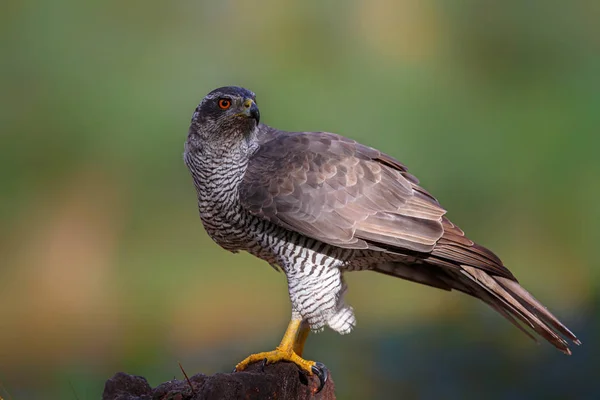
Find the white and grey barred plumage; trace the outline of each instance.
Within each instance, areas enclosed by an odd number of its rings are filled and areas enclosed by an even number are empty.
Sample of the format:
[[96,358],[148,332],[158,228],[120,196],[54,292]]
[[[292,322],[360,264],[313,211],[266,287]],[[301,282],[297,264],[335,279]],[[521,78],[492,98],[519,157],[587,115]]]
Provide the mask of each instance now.
[[[194,112],[185,147],[185,161],[192,175],[197,192],[200,215],[207,232],[222,247],[231,251],[246,251],[282,269],[287,277],[293,317],[305,320],[314,331],[327,326],[340,333],[349,333],[356,323],[352,308],[344,304],[344,272],[366,269],[446,290],[458,290],[484,301],[531,337],[518,321],[531,328],[563,352],[571,354],[566,338],[579,345],[576,336],[524,289],[496,255],[467,238],[460,229],[446,218],[446,212],[432,196],[418,185],[418,180],[408,172],[405,166],[384,153],[341,136],[325,132],[284,132],[259,123],[254,93],[240,87],[224,87],[209,93]],[[234,104],[229,110],[221,110],[216,103],[225,98]],[[254,107],[251,119],[242,113],[245,107]]]

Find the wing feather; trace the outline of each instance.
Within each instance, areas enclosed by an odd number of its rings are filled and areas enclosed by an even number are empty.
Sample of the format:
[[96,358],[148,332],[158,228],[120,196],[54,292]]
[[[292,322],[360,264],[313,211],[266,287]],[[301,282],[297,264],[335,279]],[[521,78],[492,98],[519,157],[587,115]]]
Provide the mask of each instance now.
[[472,265],[493,274],[515,280],[513,276],[493,253],[465,237],[464,232],[445,217],[446,212],[432,195],[418,185],[418,179],[410,174],[405,166],[393,158],[377,150],[341,136],[325,132],[284,132],[262,125],[259,136],[260,148],[252,157],[240,188],[240,199],[244,207],[252,213],[286,228],[321,241],[344,248],[369,249],[405,254],[415,252],[427,256],[429,261],[437,265],[454,264]]
[[252,157],[240,189],[240,198],[244,206],[254,214],[324,242],[347,248],[370,248],[369,241],[420,252],[430,252],[443,234],[442,217],[445,212],[433,198],[416,185],[417,179],[406,173],[406,168],[398,162],[374,149],[331,133],[275,132],[268,130],[259,149]]

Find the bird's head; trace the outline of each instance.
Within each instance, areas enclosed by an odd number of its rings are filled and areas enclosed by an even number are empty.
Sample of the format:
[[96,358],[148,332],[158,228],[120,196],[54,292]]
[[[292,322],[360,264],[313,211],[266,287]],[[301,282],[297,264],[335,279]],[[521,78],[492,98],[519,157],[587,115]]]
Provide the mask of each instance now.
[[260,115],[254,93],[244,88],[233,86],[229,86],[216,89],[207,94],[198,106],[193,114],[188,137],[188,141],[211,143],[231,144],[244,139],[248,139],[256,129],[259,123]]

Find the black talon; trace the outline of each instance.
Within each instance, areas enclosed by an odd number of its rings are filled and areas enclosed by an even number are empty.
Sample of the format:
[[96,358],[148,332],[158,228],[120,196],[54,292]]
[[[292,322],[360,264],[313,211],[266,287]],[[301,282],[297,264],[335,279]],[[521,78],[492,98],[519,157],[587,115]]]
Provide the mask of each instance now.
[[320,381],[319,389],[315,392],[318,393],[322,390],[326,383],[328,378],[328,371],[327,367],[323,364],[319,362],[316,362],[314,366],[311,367],[312,372],[316,375],[317,375]]
[[265,370],[265,366],[267,365],[267,358],[264,358],[261,364],[261,370],[264,374]]

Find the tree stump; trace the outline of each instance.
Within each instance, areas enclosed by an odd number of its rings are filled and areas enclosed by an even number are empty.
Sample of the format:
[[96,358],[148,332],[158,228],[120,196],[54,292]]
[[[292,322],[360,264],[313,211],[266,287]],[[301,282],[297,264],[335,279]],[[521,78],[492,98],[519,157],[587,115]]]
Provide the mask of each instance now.
[[231,373],[220,373],[210,376],[196,374],[188,379],[167,381],[152,389],[145,378],[126,374],[121,372],[116,374],[106,382],[102,399],[107,400],[187,400],[262,399],[308,399],[335,400],[334,383],[330,374],[324,387],[319,393],[315,393],[319,385],[319,379],[315,376],[307,376],[291,363],[281,362],[263,366],[259,363],[251,364],[246,371]]

